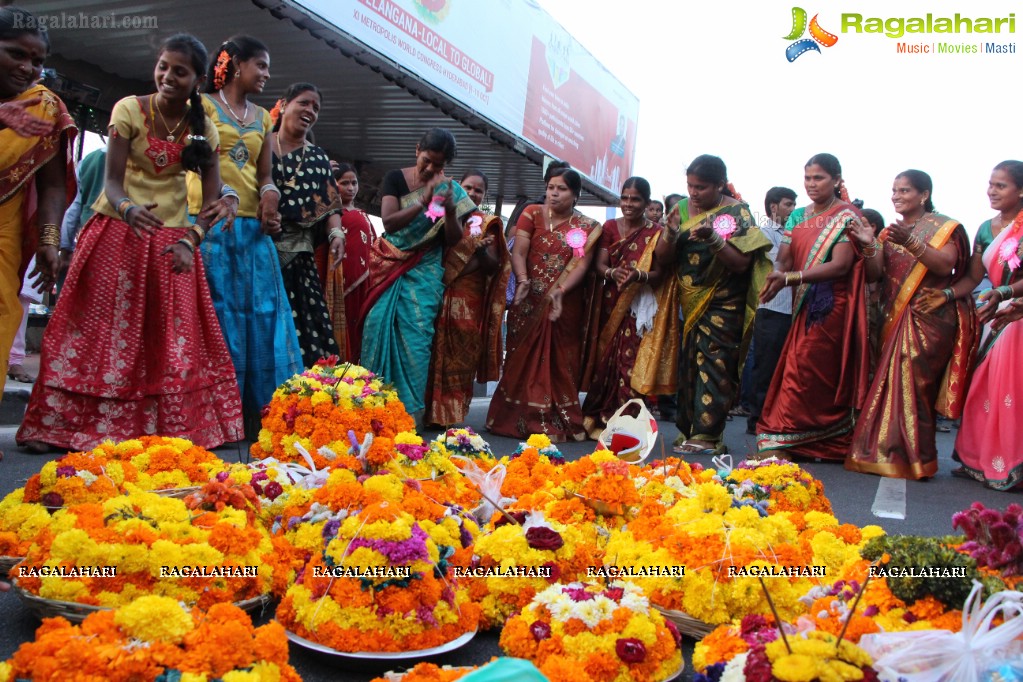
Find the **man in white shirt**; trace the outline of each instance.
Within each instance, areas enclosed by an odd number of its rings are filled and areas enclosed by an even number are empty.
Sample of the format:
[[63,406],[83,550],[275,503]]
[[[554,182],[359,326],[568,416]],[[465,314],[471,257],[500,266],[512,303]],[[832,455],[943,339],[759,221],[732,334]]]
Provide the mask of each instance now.
[[[755,320],[753,347],[752,389],[750,393],[750,413],[747,419],[747,434],[754,434],[765,399],[791,325],[792,307],[792,289],[786,287],[768,303],[759,305]],[[767,193],[765,200],[767,220],[761,222],[760,229],[773,245],[768,254],[773,263],[777,260],[786,221],[794,209],[797,196],[793,190],[783,187],[773,187]]]

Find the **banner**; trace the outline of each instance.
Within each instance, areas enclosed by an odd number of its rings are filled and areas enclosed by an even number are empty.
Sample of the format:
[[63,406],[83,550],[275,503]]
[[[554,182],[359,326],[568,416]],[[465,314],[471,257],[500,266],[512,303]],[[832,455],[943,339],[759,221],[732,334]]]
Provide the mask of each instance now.
[[545,153],[568,162],[595,183],[617,195],[622,181],[631,174],[635,147],[639,101],[559,24],[531,0],[290,0],[361,43],[412,72],[425,81],[503,129],[530,142]]

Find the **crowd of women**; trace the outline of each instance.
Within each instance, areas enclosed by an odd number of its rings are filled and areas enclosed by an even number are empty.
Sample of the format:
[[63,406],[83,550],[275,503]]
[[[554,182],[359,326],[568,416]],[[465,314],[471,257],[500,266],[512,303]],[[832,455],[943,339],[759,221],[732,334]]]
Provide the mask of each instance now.
[[[309,139],[323,103],[316,85],[294,83],[270,113],[249,100],[263,92],[270,74],[270,50],[254,38],[235,35],[211,54],[192,36],[180,33],[164,42],[154,69],[155,93],[124,98],[112,109],[103,190],[85,200],[96,211],[82,229],[57,305],[44,337],[40,373],[17,439],[31,451],[90,448],[102,440],[151,433],[178,435],[210,448],[251,435],[277,384],[328,355],[359,363],[388,379],[421,425],[449,426],[465,421],[475,381],[499,381],[485,423],[495,433],[519,438],[540,431],[556,441],[596,438],[622,404],[637,398],[677,409],[678,452],[688,456],[723,454],[723,431],[739,390],[750,341],[777,348],[772,359],[754,352],[763,395],[752,423],[761,453],[840,460],[851,470],[922,479],[936,474],[935,417],[963,418],[954,453],[964,475],[1007,490],[1023,480],[1023,443],[1013,418],[1023,402],[1011,361],[1023,344],[1020,261],[1023,226],[1023,162],[1001,162],[992,173],[988,197],[998,216],[982,225],[972,250],[962,224],[935,211],[930,176],[914,169],[898,174],[893,185],[893,209],[901,217],[890,225],[849,202],[837,158],[818,153],[805,165],[804,186],[810,204],[792,211],[794,192],[769,193],[762,225],[729,183],[722,159],[702,154],[686,167],[687,195],[661,205],[644,178],[631,177],[621,186],[620,217],[600,225],[576,211],[582,177],[564,163],[550,164],[543,199],[517,209],[507,234],[499,217],[484,213],[488,177],[471,169],[456,180],[445,173],[456,156],[455,138],[445,129],[428,130],[415,148],[414,165],[386,173],[381,186],[381,237],[355,203],[359,187],[356,167],[335,162]],[[0,113],[2,146],[0,349],[11,346],[25,256],[36,255],[35,274],[45,289],[58,279],[59,220],[75,184],[68,151],[76,131],[61,101],[37,82],[49,44],[20,9],[0,8]],[[758,311],[785,291],[792,315],[772,343],[758,322]],[[986,274],[993,284],[975,307],[971,293]]]

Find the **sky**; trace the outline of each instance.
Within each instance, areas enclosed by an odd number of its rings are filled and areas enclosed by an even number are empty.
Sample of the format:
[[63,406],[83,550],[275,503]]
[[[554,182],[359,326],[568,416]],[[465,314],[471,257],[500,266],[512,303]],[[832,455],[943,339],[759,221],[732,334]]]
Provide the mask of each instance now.
[[[789,186],[799,194],[800,206],[808,201],[802,187],[803,164],[815,153],[828,151],[838,157],[851,196],[880,211],[888,223],[896,218],[890,201],[892,180],[901,171],[915,167],[932,175],[937,210],[961,221],[971,234],[992,214],[985,192],[993,165],[1006,159],[1023,158],[1019,129],[1011,123],[1019,98],[1019,74],[1023,72],[1023,10],[1016,16],[1016,33],[986,34],[907,34],[899,40],[875,33],[841,32],[843,13],[885,19],[933,16],[1006,17],[1022,7],[1016,2],[985,0],[924,2],[917,0],[725,0],[699,3],[656,0],[540,0],[542,6],[641,100],[633,172],[650,180],[655,198],[673,192],[686,193],[684,169],[699,153],[715,154],[725,160],[732,183],[753,209],[762,211],[764,193],[774,185]],[[825,29],[838,37],[837,43],[788,62],[785,56],[794,5],[799,5]],[[940,42],[980,46],[987,41],[1015,46],[1015,54],[898,54],[897,43],[927,43],[934,50]]]

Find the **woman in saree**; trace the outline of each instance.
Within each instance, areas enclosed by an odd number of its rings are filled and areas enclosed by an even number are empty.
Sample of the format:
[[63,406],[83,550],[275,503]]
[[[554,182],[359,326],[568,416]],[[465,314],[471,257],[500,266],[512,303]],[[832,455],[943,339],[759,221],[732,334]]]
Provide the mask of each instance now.
[[668,273],[672,262],[672,245],[663,236],[663,227],[649,219],[647,209],[652,204],[650,183],[642,177],[629,177],[622,186],[619,206],[623,217],[604,223],[596,257],[596,273],[601,279],[594,292],[599,306],[599,322],[591,331],[597,335],[595,351],[589,355],[591,361],[585,372],[581,388],[587,393],[582,407],[585,430],[590,438],[597,439],[616,410],[631,399],[643,397],[630,384],[639,347],[644,334],[651,329],[657,304],[654,293]]
[[[711,455],[724,453],[723,433],[730,408],[736,399],[742,367],[752,334],[758,292],[771,266],[768,254],[772,242],[757,228],[747,205],[734,197],[723,160],[713,155],[700,155],[686,169],[689,196],[675,204],[669,224],[674,241],[676,276],[662,292],[653,331],[644,337],[632,383],[642,394],[663,393],[677,380],[678,410],[676,423],[680,432],[674,450],[681,455]],[[678,333],[678,302],[682,305],[683,329]],[[680,358],[681,368],[675,370],[676,358]]]
[[[49,46],[47,33],[39,29],[35,16],[19,8],[0,8],[0,173],[0,318],[0,365],[4,370],[0,388],[6,380],[9,353],[23,317],[23,311],[19,298],[23,278],[32,255],[37,258],[31,277],[39,277],[40,286],[51,288],[56,281],[59,267],[58,251],[61,219],[65,208],[75,192],[70,149],[77,130],[62,101],[44,86],[37,84]],[[28,227],[38,223],[39,232]]]
[[[970,248],[966,231],[957,221],[934,211],[931,177],[920,170],[907,170],[894,178],[892,201],[901,219],[881,232],[880,240],[859,220],[850,223],[849,234],[864,260],[868,282],[881,280],[881,302],[882,320],[877,367],[855,427],[851,449],[844,465],[848,470],[916,480],[935,476],[938,467],[935,435],[936,411],[952,419],[959,417],[965,396],[967,376],[975,347],[976,315],[971,301],[962,298],[951,305],[928,306],[931,291],[949,289],[965,276]],[[939,294],[941,304],[946,296]]]
[[[502,325],[506,302],[505,294],[511,266],[502,223],[499,217],[475,210],[466,221],[461,240],[444,254],[444,298],[436,323],[424,422],[446,428],[464,421],[472,399],[474,381],[498,381],[503,357]],[[483,207],[488,184],[487,176],[479,170],[469,170],[459,182],[475,205]]]
[[[246,431],[253,439],[258,432],[261,413],[279,384],[302,370],[302,357],[288,296],[283,283],[278,256],[271,236],[281,231],[278,209],[280,192],[272,180],[272,121],[269,112],[249,101],[248,97],[261,94],[269,77],[270,56],[265,45],[252,37],[237,34],[222,44],[207,73],[206,94],[202,100],[204,110],[217,127],[221,145],[219,158],[222,181],[237,192],[239,203],[237,216],[229,229],[209,231],[200,249],[213,302],[234,367],[242,400]],[[188,174],[190,215],[196,215],[201,207],[201,179],[195,174]]]
[[423,415],[436,320],[444,294],[444,249],[455,245],[463,238],[462,220],[477,208],[458,183],[443,175],[444,168],[457,155],[454,136],[445,129],[435,128],[428,131],[417,144],[415,166],[389,171],[383,179],[381,213],[385,234],[374,242],[370,255],[370,283],[365,303],[361,361],[364,366],[393,384],[408,412],[421,422]]
[[599,224],[573,211],[582,187],[581,177],[575,170],[560,168],[550,172],[544,204],[534,204],[524,208],[517,224],[511,260],[517,280],[515,297],[508,313],[507,351],[502,376],[491,402],[486,422],[487,429],[496,434],[523,439],[534,433],[545,433],[553,442],[580,441],[586,438],[578,395],[583,365],[586,312],[584,282],[602,231]]
[[793,321],[765,401],[765,407],[758,424],[757,445],[760,452],[779,456],[796,455],[844,462],[851,445],[855,410],[861,406],[866,392],[869,367],[869,346],[863,265],[856,255],[847,233],[850,223],[859,219],[853,206],[843,198],[841,167],[834,155],[822,153],[811,158],[805,166],[804,187],[813,203],[797,209],[790,215],[774,271],[769,274],[760,300],[769,301],[785,286],[793,287]]
[[1009,160],[996,165],[991,175],[988,190],[990,204],[999,214],[982,224],[977,234],[968,274],[945,292],[935,292],[934,304],[949,307],[948,301],[971,303],[971,292],[986,272],[994,288],[985,291],[980,295],[979,322],[989,325],[981,342],[975,371],[971,380],[952,457],[962,465],[953,474],[974,479],[996,490],[1009,490],[1023,483],[1023,421],[1019,414],[1023,398],[1023,382],[1018,365],[1023,352],[1023,325],[1018,321],[1023,310],[1023,270],[1020,266],[1023,240],[1023,161]]
[[[45,453],[50,445],[65,449],[88,450],[107,439],[117,441],[155,434],[184,438],[208,449],[243,438],[241,404],[235,373],[211,299],[202,261],[194,255],[210,226],[235,215],[236,199],[222,195],[217,154],[219,138],[215,125],[204,112],[199,91],[207,66],[207,50],[193,35],[177,34],[164,41],[154,69],[155,92],[149,96],[129,96],[116,102],[110,119],[104,192],[93,205],[96,212],[82,230],[65,285],[43,339],[40,369],[17,439],[35,453]],[[186,170],[202,174],[203,208],[193,225],[187,215]]]
[[321,97],[317,87],[309,83],[295,83],[289,87],[284,99],[278,102],[274,112],[277,116],[272,143],[273,156],[272,169],[274,183],[281,193],[279,205],[281,230],[274,235],[285,290],[288,296],[304,366],[310,367],[323,357],[339,354],[332,323],[314,256],[314,243],[321,238],[329,244],[330,270],[340,267],[345,247],[345,235],[341,225],[341,205],[327,154],[323,149],[309,142],[308,135],[320,115]]

